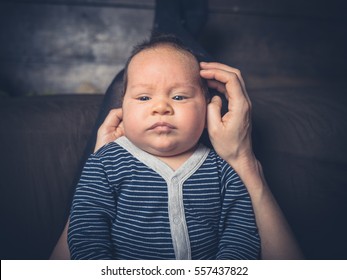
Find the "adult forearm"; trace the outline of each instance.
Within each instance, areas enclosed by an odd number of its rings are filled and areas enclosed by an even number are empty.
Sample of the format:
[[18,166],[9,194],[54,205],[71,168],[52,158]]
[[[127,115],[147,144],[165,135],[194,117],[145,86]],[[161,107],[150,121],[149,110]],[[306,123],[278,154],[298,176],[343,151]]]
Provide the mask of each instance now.
[[251,197],[257,224],[261,240],[261,245],[262,251],[261,255],[262,259],[302,259],[303,255],[282,211],[277,203],[268,186],[264,177],[261,164],[253,156],[253,158],[241,161],[233,162],[229,162],[242,179],[248,190]]
[[67,238],[68,227],[69,223],[69,218],[62,233],[60,237],[51,254],[50,259],[53,260],[67,260],[71,259],[70,252],[68,247]]

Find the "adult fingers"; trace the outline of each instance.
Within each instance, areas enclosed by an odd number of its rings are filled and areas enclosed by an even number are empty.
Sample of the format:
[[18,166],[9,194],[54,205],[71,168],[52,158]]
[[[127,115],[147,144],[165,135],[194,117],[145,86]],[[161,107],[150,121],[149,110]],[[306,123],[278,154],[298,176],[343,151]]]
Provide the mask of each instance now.
[[225,84],[217,81],[215,80],[207,80],[207,84],[209,88],[215,89],[219,92],[225,94],[227,93],[226,90]]
[[[236,74],[232,72],[228,72],[223,70],[213,68],[215,69],[205,69],[200,71],[201,76],[206,79],[211,80],[215,80],[220,83],[225,84],[225,92],[222,91],[226,96],[228,100],[228,107],[229,111],[233,109],[235,105],[246,100],[249,102],[249,100],[245,94],[241,84]],[[215,87],[218,84],[214,83]]]
[[[123,132],[122,113],[122,109],[118,108],[120,109],[113,109],[109,112],[104,121],[99,128],[97,134],[97,142],[102,145],[106,144],[108,142],[112,141],[112,138],[119,138],[118,134],[124,133]],[[105,139],[107,139],[107,142],[105,142]]]
[[113,127],[118,127],[119,125],[122,121],[122,109],[120,108],[116,108],[118,109],[113,109],[109,112],[101,126],[102,127],[108,128]]
[[241,71],[238,69],[221,63],[215,62],[201,62],[200,65],[202,70],[215,69],[223,70],[224,71],[234,73],[238,78],[243,90],[243,93],[249,104],[251,104],[251,102],[248,94],[246,88],[245,83],[241,74]]
[[216,96],[214,96],[211,101],[208,105],[207,110],[207,126],[209,134],[212,135],[219,131],[219,126],[222,121],[221,111],[222,107],[222,101],[220,97]]
[[240,70],[236,68],[220,63],[216,62],[202,62],[200,63],[201,69],[207,69],[205,70],[212,69],[218,69],[223,70],[227,72],[231,72],[236,74],[238,77],[242,86],[243,90],[246,91],[246,89],[244,81]]

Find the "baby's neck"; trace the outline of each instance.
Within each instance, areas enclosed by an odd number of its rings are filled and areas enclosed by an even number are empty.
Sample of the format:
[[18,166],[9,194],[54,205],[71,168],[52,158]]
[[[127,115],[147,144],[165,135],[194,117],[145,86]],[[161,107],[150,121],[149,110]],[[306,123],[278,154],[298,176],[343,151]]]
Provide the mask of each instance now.
[[195,151],[197,147],[197,145],[195,146],[189,150],[182,153],[178,155],[170,156],[164,157],[166,156],[155,156],[159,159],[169,166],[169,167],[175,171],[176,170],[182,166],[191,156]]

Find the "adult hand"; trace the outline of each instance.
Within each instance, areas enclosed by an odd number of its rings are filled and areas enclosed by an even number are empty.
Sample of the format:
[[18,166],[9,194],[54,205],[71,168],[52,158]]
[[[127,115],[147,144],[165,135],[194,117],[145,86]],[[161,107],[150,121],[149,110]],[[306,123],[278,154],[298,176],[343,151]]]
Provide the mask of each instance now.
[[228,101],[228,111],[222,118],[221,113],[222,103],[220,97],[214,97],[208,106],[207,117],[207,126],[211,142],[217,153],[232,166],[239,175],[248,190],[251,197],[259,232],[261,238],[262,258],[267,259],[299,259],[303,258],[301,250],[281,210],[273,196],[265,180],[261,165],[255,157],[252,147],[251,134],[251,103],[246,90],[240,71],[236,69],[220,63],[201,63],[201,76],[208,80],[208,86],[217,90],[225,95]]
[[209,63],[201,62],[201,76],[206,79],[210,88],[214,88],[221,93],[225,94],[228,101],[228,111],[222,118],[221,114],[222,102],[220,97],[214,96],[208,106],[207,115],[207,126],[211,142],[217,153],[233,167],[255,161],[255,157],[252,149],[251,132],[251,102],[248,96],[243,79],[239,70],[220,63]]
[[115,140],[120,137],[124,135],[124,130],[122,120],[122,110],[123,109],[120,108],[116,109],[112,109],[109,113],[105,119],[103,123],[99,128],[97,134],[97,139],[94,151],[95,152],[100,148],[106,144]]

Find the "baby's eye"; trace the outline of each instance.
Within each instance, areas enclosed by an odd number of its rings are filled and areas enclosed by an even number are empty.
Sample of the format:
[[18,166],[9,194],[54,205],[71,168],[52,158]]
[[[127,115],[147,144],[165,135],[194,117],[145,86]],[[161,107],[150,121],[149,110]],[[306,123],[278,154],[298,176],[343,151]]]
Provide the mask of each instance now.
[[150,100],[150,97],[146,96],[141,96],[137,98],[139,101],[146,101]]
[[173,97],[173,100],[180,101],[186,99],[186,97],[181,95],[177,95]]

